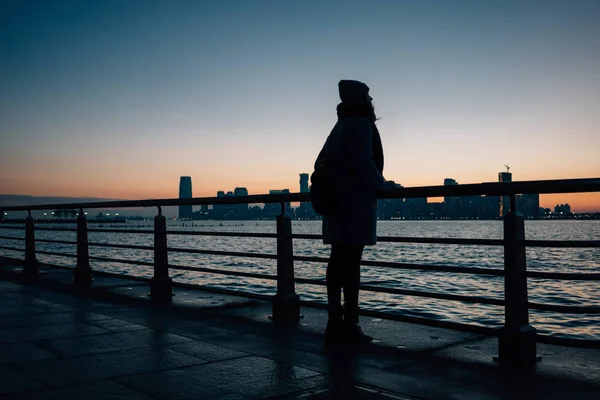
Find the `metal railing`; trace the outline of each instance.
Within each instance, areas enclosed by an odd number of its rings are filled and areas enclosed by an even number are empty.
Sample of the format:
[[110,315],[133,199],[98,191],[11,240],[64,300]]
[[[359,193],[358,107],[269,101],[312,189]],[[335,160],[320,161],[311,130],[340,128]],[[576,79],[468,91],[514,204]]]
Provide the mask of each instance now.
[[[305,304],[320,307],[325,305],[300,300],[295,290],[295,283],[325,286],[324,280],[294,278],[294,261],[328,263],[328,258],[293,255],[293,239],[319,240],[321,235],[293,234],[290,216],[286,212],[286,203],[310,201],[307,193],[291,194],[175,199],[120,201],[5,207],[0,212],[0,217],[7,211],[29,211],[29,216],[25,220],[25,238],[0,236],[4,240],[25,241],[23,271],[26,276],[35,278],[39,272],[38,254],[76,258],[76,265],[73,271],[75,284],[90,284],[94,278],[90,260],[113,262],[154,267],[154,275],[150,282],[152,298],[157,301],[167,301],[171,298],[173,282],[169,274],[169,270],[182,270],[251,278],[274,280],[277,284],[277,291],[274,297],[221,289],[217,291],[273,300],[273,319],[277,322],[297,322],[300,317],[299,306]],[[527,279],[600,281],[600,273],[572,273],[527,271],[525,247],[600,248],[600,240],[581,241],[525,240],[524,218],[517,210],[516,194],[533,194],[594,192],[600,191],[600,178],[579,179],[403,188],[378,193],[379,198],[411,198],[482,195],[491,196],[509,196],[511,209],[504,217],[504,239],[469,239],[390,237],[378,237],[378,242],[500,246],[504,247],[504,269],[373,261],[362,261],[363,266],[397,269],[448,273],[504,276],[504,299],[375,286],[367,284],[360,285],[361,290],[383,293],[500,306],[505,308],[504,326],[498,330],[459,323],[396,315],[365,310],[362,314],[496,334],[499,339],[499,361],[508,364],[533,364],[537,360],[536,345],[538,340],[561,342],[551,337],[539,335],[529,323],[529,309],[575,314],[600,314],[600,306],[576,306],[533,303],[528,300]],[[276,217],[276,233],[207,232],[167,230],[166,221],[161,207],[188,205],[257,204],[255,203],[281,203],[281,214]],[[208,235],[212,236],[270,238],[277,240],[277,253],[272,254],[178,248],[168,247],[167,235]],[[168,262],[168,253],[187,253],[277,260],[277,274],[273,275],[191,266],[174,265]],[[154,219],[154,229],[89,229],[84,209],[125,208],[130,207],[157,207],[159,213]],[[35,228],[31,210],[79,209],[76,229],[52,227]],[[42,231],[77,231],[77,241],[38,239],[36,242],[77,245],[77,255],[46,251],[36,251],[35,230]],[[154,235],[154,246],[147,246],[88,242],[88,232],[106,232]],[[154,251],[154,262],[145,262],[89,255],[89,246]],[[0,246],[4,250],[24,250],[8,246]],[[24,229],[17,226],[3,226],[4,229]]]

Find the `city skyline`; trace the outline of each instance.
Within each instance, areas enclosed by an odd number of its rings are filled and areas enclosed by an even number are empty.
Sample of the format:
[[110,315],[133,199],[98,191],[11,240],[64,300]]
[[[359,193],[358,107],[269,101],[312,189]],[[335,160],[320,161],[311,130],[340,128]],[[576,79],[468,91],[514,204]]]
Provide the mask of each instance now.
[[[315,158],[336,120],[337,82],[341,79],[361,79],[371,87],[385,154],[384,176],[407,187],[439,185],[449,176],[463,183],[494,182],[504,163],[516,170],[515,180],[594,178],[600,176],[600,117],[596,109],[600,99],[600,4],[595,1],[511,1],[492,3],[475,1],[427,2],[316,2],[237,1],[170,4],[106,1],[90,4],[69,0],[54,2],[25,0],[2,4],[0,15],[0,88],[0,190],[1,194],[132,199],[177,197],[174,182],[181,176],[193,176],[195,197],[212,197],[220,188],[245,186],[252,194],[267,193],[274,188],[297,188],[297,171],[311,172]],[[575,212],[600,212],[600,193],[541,196],[542,206],[569,203]]]
[[[234,196],[288,193],[307,193],[309,189],[309,173],[299,173],[300,179],[296,184],[298,190],[291,189],[294,185],[277,189],[269,189],[264,192],[256,192],[248,190],[246,186],[236,186],[234,190],[223,190],[223,185],[219,186],[215,192],[204,195],[192,195],[192,176],[179,176],[178,194],[174,190],[170,196],[160,197],[165,199],[186,198]],[[0,201],[0,206],[52,203],[66,203],[78,201],[140,200],[140,198],[130,199],[100,197],[38,196],[0,193],[0,197],[17,200]],[[567,204],[573,213],[593,213],[600,212],[600,207],[589,209],[581,209],[576,206],[578,197],[587,195],[589,193],[572,193],[568,194],[541,194],[538,201],[540,207],[552,210],[557,206]],[[433,197],[426,199],[432,204],[443,202],[448,204],[462,197]],[[189,218],[192,211],[190,206],[178,206],[178,213],[179,217]],[[485,182],[512,181],[512,173],[499,172],[497,181],[490,180]],[[454,178],[444,178],[442,182],[430,186],[444,186],[461,184]],[[38,199],[48,198],[48,201],[39,203]],[[24,203],[23,199],[31,199]]]

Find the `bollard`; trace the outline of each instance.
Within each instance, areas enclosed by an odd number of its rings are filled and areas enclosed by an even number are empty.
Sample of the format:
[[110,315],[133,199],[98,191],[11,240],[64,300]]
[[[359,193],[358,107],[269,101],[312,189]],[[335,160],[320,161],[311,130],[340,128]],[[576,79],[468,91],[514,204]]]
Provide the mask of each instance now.
[[505,302],[505,324],[499,333],[498,344],[498,355],[495,359],[503,366],[532,368],[539,359],[536,354],[536,330],[529,323],[526,266],[526,250],[524,245],[525,235],[524,216],[516,211],[516,201],[515,196],[511,195],[511,208],[504,218],[504,248]]
[[150,295],[154,301],[168,301],[173,297],[172,286],[172,278],[169,277],[168,264],[167,239],[166,224],[166,219],[162,213],[161,207],[159,205],[157,215],[154,220],[154,275],[151,281],[151,291]]
[[285,206],[282,202],[282,214],[278,215],[276,220],[277,226],[277,294],[274,296],[272,306],[272,318],[274,322],[289,323],[297,323],[300,318],[300,312],[299,297],[295,292],[293,257],[293,248],[291,218],[285,211]]
[[23,265],[23,273],[25,277],[33,279],[39,277],[39,265],[38,261],[36,257],[35,244],[35,233],[34,220],[31,215],[31,211],[28,211],[28,216],[25,220],[25,245],[26,249],[25,254],[25,259]]
[[83,209],[80,209],[80,214],[77,219],[77,263],[73,273],[74,277],[74,283],[83,285],[90,284],[93,280],[93,274],[89,259],[88,225]]

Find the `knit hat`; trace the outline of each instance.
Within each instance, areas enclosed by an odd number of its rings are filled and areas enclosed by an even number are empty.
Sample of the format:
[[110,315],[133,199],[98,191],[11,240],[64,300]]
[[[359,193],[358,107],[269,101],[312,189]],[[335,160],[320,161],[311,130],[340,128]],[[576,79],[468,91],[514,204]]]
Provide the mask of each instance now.
[[351,80],[341,80],[338,84],[340,98],[343,103],[362,103],[373,100],[369,95],[369,88],[366,84],[359,81]]

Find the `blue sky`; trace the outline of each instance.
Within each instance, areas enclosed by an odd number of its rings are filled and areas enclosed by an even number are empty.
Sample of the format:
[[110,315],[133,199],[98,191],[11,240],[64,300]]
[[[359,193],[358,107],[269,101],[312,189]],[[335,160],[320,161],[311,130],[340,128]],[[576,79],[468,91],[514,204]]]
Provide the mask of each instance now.
[[[298,173],[311,171],[313,161],[336,119],[337,83],[340,79],[363,79],[372,89],[386,155],[386,177],[408,186],[440,184],[449,176],[463,183],[494,181],[505,164],[511,164],[515,180],[597,177],[600,170],[600,113],[600,1],[330,1],[178,1],[4,1],[0,9],[0,193],[131,198],[176,197],[179,175],[192,175],[195,196],[213,195],[217,190],[246,185],[252,194],[280,188],[297,189]],[[599,196],[582,196],[581,207],[600,209]]]

